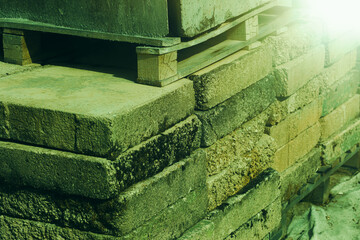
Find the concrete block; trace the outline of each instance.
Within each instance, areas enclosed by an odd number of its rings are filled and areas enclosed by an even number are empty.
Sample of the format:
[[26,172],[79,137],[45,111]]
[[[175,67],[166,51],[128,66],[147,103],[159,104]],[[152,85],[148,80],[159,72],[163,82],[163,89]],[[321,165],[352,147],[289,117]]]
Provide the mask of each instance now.
[[230,198],[222,205],[210,213],[207,219],[214,223],[214,227],[215,239],[223,239],[235,231],[241,226],[276,200],[279,196],[280,192],[279,188],[280,178],[277,172],[272,169],[268,169],[261,174],[254,180],[240,193]]
[[248,12],[253,9],[271,1],[272,0],[245,0],[240,3],[236,0],[226,0],[220,3],[220,6],[218,1],[199,0],[195,2],[190,0],[169,1],[169,11],[170,25],[174,27],[172,30],[176,35],[183,37],[192,37],[212,28],[230,19]]
[[[114,198],[106,201],[99,201],[69,196],[59,196],[58,194],[39,191],[35,191],[30,189],[19,189],[11,185],[2,184],[0,188],[0,214],[21,218],[50,223],[55,223],[59,226],[73,228],[85,231],[91,231],[104,234],[119,236],[129,234],[137,228],[141,228],[145,224],[149,225],[155,218],[158,224],[168,224],[161,222],[166,217],[156,218],[179,205],[185,208],[194,208],[195,206],[187,206],[186,204],[192,201],[196,201],[196,210],[188,211],[181,213],[177,213],[179,217],[178,222],[183,221],[188,228],[196,223],[188,220],[184,221],[184,216],[199,216],[200,212],[205,212],[207,205],[207,200],[205,180],[206,175],[205,164],[205,156],[201,150],[196,152],[190,157],[172,165],[153,177],[134,185]],[[169,222],[174,222],[175,217]],[[178,207],[176,211],[180,211]]]
[[344,34],[343,34],[337,38],[326,42],[326,54],[325,65],[328,66],[334,63],[338,60],[345,54],[349,52],[354,51],[356,52],[356,48],[359,46],[359,42],[358,38],[355,33],[351,33],[349,32]]
[[268,125],[272,126],[277,124],[284,120],[288,115],[297,111],[301,109],[312,102],[319,100],[319,96],[322,84],[319,78],[315,77],[307,83],[295,93],[286,99],[281,101],[278,100],[271,104],[269,110],[270,114],[269,116]]
[[291,141],[276,151],[275,155],[274,164],[272,167],[278,171],[282,172],[286,169],[294,164],[302,157],[309,152],[316,146],[319,140],[320,136],[320,125],[318,122],[312,126],[304,131]]
[[265,39],[265,44],[269,45],[272,52],[273,65],[275,67],[288,62],[300,56],[305,54],[315,47],[321,44],[322,38],[322,26],[317,22],[312,20],[308,20],[307,22],[292,24],[294,25],[289,26],[288,31],[284,33],[277,36],[270,36]]
[[114,161],[114,165],[121,177],[119,184],[121,190],[125,189],[135,183],[148,178],[163,170],[164,168],[173,164],[187,157],[195,150],[200,147],[201,128],[201,124],[196,116],[190,116],[190,117],[162,133],[147,140],[123,153]]
[[324,72],[319,76],[323,82],[324,87],[329,87],[335,84],[340,81],[344,76],[356,66],[356,61],[357,51],[350,51],[342,56],[339,60],[333,63],[332,65],[325,68]]
[[214,223],[208,220],[204,219],[199,222],[194,226],[185,232],[179,239],[180,240],[205,240],[214,239],[214,234],[215,236],[214,229]]
[[329,88],[326,89],[322,94],[323,101],[323,105],[322,116],[325,116],[344,103],[352,97],[357,93],[358,81],[359,72],[353,71],[347,74],[343,79]]
[[274,126],[266,128],[266,131],[270,136],[274,138],[277,144],[278,148],[283,146],[292,140],[302,132],[316,123],[319,119],[321,115],[322,109],[322,102],[318,99],[301,109],[291,114],[284,120]]
[[340,106],[327,115],[320,119],[321,127],[321,140],[324,140],[328,138],[333,134],[338,131],[349,122],[353,120],[358,117],[359,117],[360,111],[360,95],[356,93],[356,95]]
[[308,180],[315,174],[317,170],[321,165],[321,152],[320,148],[313,148],[311,151],[294,164],[280,174],[281,178],[281,199],[283,203],[287,201],[299,191],[300,187],[307,183]]
[[267,236],[280,225],[281,219],[282,218],[281,211],[281,202],[280,197],[260,212],[258,213],[245,223],[238,229],[225,238],[225,240],[239,240],[260,239],[266,239],[266,235]]
[[189,78],[194,81],[196,103],[196,107],[201,110],[207,110],[219,104],[268,75],[272,70],[272,61],[270,48],[263,46],[250,51],[242,50],[191,75]]
[[274,88],[275,80],[273,76],[269,75],[269,76],[255,83],[224,102],[207,111],[197,111],[196,114],[198,116],[202,123],[203,134],[201,144],[204,148],[212,145],[219,139],[230,133],[240,126],[265,110],[270,104],[274,102],[276,93]]
[[[118,155],[126,150],[159,133],[164,131],[193,113],[195,100],[192,82],[188,80],[182,80],[163,88],[152,87],[138,84],[123,78],[116,77],[112,74],[72,68],[54,66],[35,70],[30,72],[13,75],[5,78],[0,78],[0,102],[9,107],[8,119],[9,131],[12,140],[69,151],[114,159]],[[65,135],[59,138],[59,133]],[[50,129],[47,125],[52,124]]]
[[207,200],[206,193],[206,189],[205,187],[192,191],[185,197],[176,202],[175,204],[171,205],[152,219],[146,223],[129,234],[121,238],[125,240],[136,239],[176,239],[181,236],[184,232],[205,217],[206,211]]
[[151,4],[145,0],[136,1],[120,0],[115,1],[113,0],[105,2],[80,0],[70,4],[60,3],[54,0],[44,1],[33,1],[24,5],[21,0],[1,0],[0,3],[3,7],[0,12],[0,18],[20,18],[38,22],[38,25],[47,24],[51,24],[56,26],[73,28],[83,30],[130,35],[136,35],[154,37],[165,36],[169,33],[167,1],[158,0],[152,1]]
[[231,133],[220,139],[210,147],[203,149],[206,153],[207,163],[207,174],[210,176],[220,173],[223,170],[229,167],[233,162],[238,160],[247,153],[254,149],[254,148],[262,137],[264,137],[265,126],[268,116],[267,112],[263,112],[257,116],[244,124],[242,126]]
[[322,149],[322,156],[324,165],[330,165],[340,157],[344,153],[349,150],[354,146],[360,143],[360,119],[356,119],[343,129],[343,130],[326,141],[321,143]]
[[104,235],[97,234],[89,232],[84,232],[77,230],[69,228],[65,228],[52,224],[34,221],[14,218],[6,216],[0,215],[0,240],[21,239],[70,239],[85,240],[89,239],[98,240],[115,240],[116,238],[112,236]]
[[275,75],[277,80],[278,96],[281,97],[287,97],[291,95],[307,83],[311,79],[317,75],[322,71],[324,66],[325,50],[323,46],[320,46],[310,51],[310,52],[282,65],[278,66],[275,71]]
[[68,194],[79,195],[92,198],[101,199],[106,199],[114,196],[118,191],[118,181],[116,178],[116,171],[112,163],[105,159],[64,152],[7,142],[0,142],[0,150],[2,154],[0,156],[0,178],[9,184],[14,184],[22,186],[29,186],[37,188],[56,191]]
[[210,177],[207,179],[208,191],[208,197],[209,201],[207,209],[212,210],[224,203],[227,198],[235,194],[245,186],[253,179],[257,177],[260,173],[273,164],[276,148],[274,140],[269,136],[264,134],[260,140],[256,144],[253,150],[242,155],[234,155],[230,165],[219,173]]

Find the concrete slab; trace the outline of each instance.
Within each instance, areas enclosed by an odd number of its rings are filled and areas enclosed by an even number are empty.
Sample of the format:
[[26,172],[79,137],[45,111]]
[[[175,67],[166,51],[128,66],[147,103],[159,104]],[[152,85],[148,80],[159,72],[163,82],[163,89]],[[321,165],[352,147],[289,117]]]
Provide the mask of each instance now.
[[170,12],[169,16],[170,20],[170,24],[174,29],[170,29],[177,35],[183,37],[192,37],[212,28],[232,18],[236,17],[249,11],[266,3],[271,2],[271,0],[245,0],[241,1],[235,0],[195,0],[197,1],[189,0],[177,0],[175,1],[169,1],[169,8]]
[[244,123],[255,117],[266,109],[269,105],[275,101],[276,89],[273,87],[276,82],[275,78],[271,75],[253,84],[224,102],[209,110],[205,111],[197,111],[196,114],[202,122],[203,134],[201,143],[204,148],[212,145],[219,139],[225,136],[241,126]]
[[[158,174],[134,185],[113,198],[102,201],[80,197],[59,195],[59,193],[37,190],[30,188],[18,187],[0,182],[0,215],[7,215],[13,217],[55,224],[61,227],[67,227],[84,231],[88,231],[117,236],[139,233],[146,234],[148,230],[162,234],[173,234],[169,231],[161,232],[160,228],[150,229],[152,223],[163,225],[176,222],[180,225],[184,223],[187,228],[195,224],[204,213],[207,207],[205,157],[203,151],[199,150],[187,158],[165,169]],[[190,222],[188,217],[192,215],[184,209],[189,208],[194,210],[195,222]],[[177,211],[171,217],[171,221],[167,222],[165,218],[170,217],[165,214]],[[79,171],[84,170],[85,166],[81,166]],[[170,228],[174,227],[166,225]]]
[[168,20],[167,1],[159,0],[139,0],[135,1],[129,0],[111,0],[107,1],[87,0],[82,0],[67,2],[61,2],[54,0],[28,1],[26,5],[22,0],[0,0],[1,9],[0,10],[0,18],[13,18],[29,20],[44,24],[51,24],[60,27],[64,27],[101,32],[155,37],[158,36],[165,36],[169,33]]
[[239,92],[265,77],[272,71],[272,59],[270,49],[264,46],[250,51],[242,50],[189,76],[189,79],[193,80],[196,96],[196,105],[199,110],[207,110],[215,106],[228,99]]
[[167,129],[193,113],[194,105],[194,93],[191,81],[184,79],[162,88],[141,85],[113,74],[66,67],[51,66],[27,72],[0,78],[0,109],[1,137],[6,139],[53,148],[91,155],[115,159],[121,153],[147,139]]

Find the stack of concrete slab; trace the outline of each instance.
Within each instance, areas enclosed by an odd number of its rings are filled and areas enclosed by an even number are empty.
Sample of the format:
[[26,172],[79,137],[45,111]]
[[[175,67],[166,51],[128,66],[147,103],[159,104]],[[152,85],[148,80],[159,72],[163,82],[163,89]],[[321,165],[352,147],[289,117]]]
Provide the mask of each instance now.
[[24,67],[0,63],[0,239],[20,239],[24,238],[45,239],[269,239],[271,233],[281,225],[282,207],[318,169],[322,165],[334,165],[343,155],[359,145],[359,76],[355,69],[357,44],[344,44],[353,38],[337,38],[324,42],[321,26],[309,22],[290,25],[286,29],[199,71],[188,77],[161,88],[137,84],[108,69],[90,69],[54,66],[28,65]]

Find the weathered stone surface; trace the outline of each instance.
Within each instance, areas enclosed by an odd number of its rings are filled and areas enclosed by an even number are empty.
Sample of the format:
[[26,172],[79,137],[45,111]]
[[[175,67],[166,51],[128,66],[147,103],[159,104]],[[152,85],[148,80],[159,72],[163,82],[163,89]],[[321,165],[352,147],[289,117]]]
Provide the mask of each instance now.
[[166,167],[188,156],[196,149],[200,147],[201,128],[201,124],[196,116],[190,116],[190,117],[171,128],[130,149],[118,157],[114,163],[118,173],[121,177],[119,184],[119,189],[125,189],[135,183],[152,176],[161,171]]
[[230,133],[235,129],[241,126],[243,123],[248,121],[266,109],[269,105],[275,101],[276,90],[274,88],[275,80],[273,76],[269,74],[269,76],[253,84],[219,105],[207,111],[197,111],[196,113],[202,123],[203,134],[201,144],[203,147],[207,147],[215,143],[219,139]]
[[311,79],[317,75],[323,70],[324,66],[325,50],[323,46],[319,46],[312,50],[308,53],[297,58],[291,61],[277,67],[275,71],[275,75],[277,80],[278,96],[281,97],[287,97],[291,95],[307,83]]
[[9,135],[12,140],[34,144],[65,150],[92,155],[111,158],[116,158],[116,155],[167,129],[191,114],[194,108],[194,93],[191,80],[182,80],[163,88],[152,87],[138,84],[111,74],[85,70],[54,66],[31,71],[25,74],[18,74],[4,78],[0,78],[0,102],[9,109],[5,118],[8,128]]
[[232,240],[230,239],[238,240],[261,239],[266,239],[265,237],[267,236],[275,229],[280,225],[281,219],[281,202],[279,198],[264,209],[249,220],[238,229],[225,238],[225,240]]
[[358,117],[359,117],[360,109],[360,95],[356,93],[356,95],[340,106],[327,115],[320,119],[321,127],[321,140],[325,140],[333,134],[338,131],[349,122],[353,120]]
[[196,103],[196,107],[201,110],[206,110],[213,107],[231,97],[252,84],[268,75],[272,70],[272,61],[270,49],[265,46],[260,46],[262,47],[250,51],[242,50],[218,62],[191,75],[189,78],[194,81]]
[[322,31],[322,25],[317,22],[312,20],[308,20],[307,22],[290,25],[288,31],[280,35],[275,36],[271,36],[265,39],[265,44],[268,44],[270,49],[272,50],[272,54],[273,64],[275,67],[290,61],[306,53],[315,47],[321,44],[323,32]]
[[272,169],[268,169],[261,174],[253,181],[240,193],[228,199],[225,203],[215,210],[210,213],[207,219],[214,223],[214,233],[216,233],[216,239],[223,239],[228,236],[237,229],[262,210],[264,209],[278,198],[280,193],[279,186],[280,182],[280,178],[278,173]]
[[355,33],[348,32],[344,34],[343,34],[336,39],[334,39],[326,43],[326,57],[325,62],[326,66],[328,66],[332,64],[338,60],[345,54],[351,51],[355,50],[355,52],[359,44],[358,38]]
[[294,164],[298,160],[306,154],[311,151],[311,149],[315,147],[319,140],[320,136],[320,125],[318,122],[312,126],[304,131],[291,141],[276,151],[275,155],[274,164],[272,167],[278,171],[282,172],[286,169]]
[[302,186],[307,183],[308,179],[309,179],[315,174],[317,170],[321,165],[321,154],[320,148],[314,148],[310,152],[303,157],[297,162],[280,174],[281,178],[281,198],[282,202],[285,202],[295,195]]
[[41,23],[56,25],[56,26],[73,28],[83,30],[130,35],[151,36],[149,37],[162,36],[166,36],[169,32],[168,19],[167,1],[155,0],[150,3],[145,0],[138,1],[120,0],[115,1],[113,0],[104,2],[95,0],[89,1],[81,0],[69,3],[60,2],[53,0],[27,2],[30,4],[25,4],[20,0],[1,0],[0,5],[3,6],[0,10],[0,18],[17,18],[29,20]]
[[192,191],[185,197],[176,202],[175,204],[171,205],[159,214],[149,221],[121,239],[127,240],[138,239],[176,239],[182,235],[185,231],[194,225],[199,221],[205,217],[206,211],[207,201],[206,192],[206,188],[202,187],[202,188]]
[[177,35],[183,37],[192,37],[212,28],[230,19],[238,16],[266,3],[272,0],[245,0],[240,3],[236,0],[226,0],[220,3],[217,1],[200,0],[195,2],[191,0],[177,0],[169,2],[169,8],[170,12],[169,16],[170,20],[170,24],[173,28],[172,31]]
[[212,210],[219,206],[229,197],[235,194],[253,179],[272,164],[274,160],[274,154],[276,150],[276,146],[273,138],[264,134],[259,140],[252,150],[242,155],[233,155],[234,158],[227,168],[226,168],[219,173],[210,177],[207,179],[209,204],[207,209]]
[[106,199],[114,196],[118,191],[118,181],[116,178],[116,172],[115,168],[111,162],[105,159],[47,149],[7,142],[0,142],[0,178],[8,183],[24,186],[31,186],[37,188],[57,191],[68,194],[72,194],[84,196],[92,198]]
[[328,164],[332,164],[339,157],[344,153],[349,150],[355,145],[360,144],[360,120],[356,118],[356,120],[344,128],[344,130],[337,134],[321,144],[322,148],[322,153],[323,163],[327,165]]
[[319,119],[321,115],[322,109],[322,102],[318,99],[301,109],[289,115],[286,119],[282,121],[278,124],[274,126],[267,128],[267,132],[270,136],[274,138],[277,144],[278,148],[279,148],[286,144],[292,140],[302,132],[316,123]]
[[[52,193],[46,193],[30,189],[19,189],[11,185],[2,184],[0,188],[0,214],[2,214],[14,217],[56,224],[63,227],[68,227],[105,234],[121,236],[145,224],[149,225],[158,216],[171,209],[177,204],[182,206],[186,209],[186,204],[195,200],[197,209],[192,212],[187,212],[179,213],[178,223],[190,224],[188,220],[184,220],[184,214],[189,218],[192,216],[197,217],[200,212],[206,210],[207,202],[205,178],[206,178],[205,157],[203,151],[199,150],[192,155],[191,157],[174,164],[155,176],[150,178],[131,187],[112,200],[101,201],[67,196],[62,196]],[[167,224],[161,222],[164,216],[156,220],[158,224]],[[193,226],[194,222],[186,227]],[[187,206],[192,209],[195,206]],[[176,211],[180,211],[177,207]],[[174,218],[171,222],[175,222]]]
[[220,173],[221,171],[230,166],[233,162],[238,161],[241,157],[250,152],[264,135],[266,120],[267,122],[268,114],[265,112],[263,112],[257,116],[249,121],[231,133],[220,139],[216,143],[209,147],[204,149],[206,153],[207,157],[207,174],[210,176]]
[[336,108],[348,100],[357,93],[357,90],[359,83],[358,79],[359,73],[355,71],[351,71],[353,72],[348,73],[343,79],[329,88],[324,92],[323,93],[322,98],[323,96],[323,105],[322,116],[326,116]]
[[0,239],[3,240],[33,239],[60,239],[93,240],[115,240],[116,238],[112,236],[101,235],[88,232],[81,232],[81,231],[69,228],[63,228],[59,227],[54,224],[33,221],[13,218],[6,216],[0,215]]

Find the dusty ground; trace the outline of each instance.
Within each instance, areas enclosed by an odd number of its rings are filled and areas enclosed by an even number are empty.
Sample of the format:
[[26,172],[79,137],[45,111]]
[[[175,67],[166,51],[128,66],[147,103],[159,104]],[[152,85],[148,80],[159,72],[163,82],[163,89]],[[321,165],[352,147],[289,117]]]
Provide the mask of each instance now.
[[353,170],[345,168],[341,168],[338,172],[333,175],[330,180],[330,184],[331,190],[329,203],[324,205],[314,205],[310,203],[304,202],[299,203],[293,210],[294,217],[288,228],[288,236],[284,239],[291,240],[353,240],[360,239],[360,173],[356,172]]

